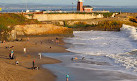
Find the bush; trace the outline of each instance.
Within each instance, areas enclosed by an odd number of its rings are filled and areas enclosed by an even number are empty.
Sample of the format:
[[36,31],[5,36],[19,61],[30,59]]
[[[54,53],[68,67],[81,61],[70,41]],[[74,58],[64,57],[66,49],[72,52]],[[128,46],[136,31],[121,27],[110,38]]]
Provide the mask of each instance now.
[[8,26],[2,25],[0,23],[0,40],[7,40],[8,35],[9,37],[9,33],[11,30],[11,28],[6,27]]
[[137,23],[137,18],[129,18],[130,21]]
[[99,22],[98,27],[100,27],[104,29],[106,31],[120,31],[121,26],[122,28],[122,23],[118,21],[114,21],[106,20],[108,21],[103,21]]
[[83,27],[81,28],[90,27],[94,27],[96,25],[92,24],[94,25],[87,24],[86,22],[77,22],[72,25],[69,25],[65,23],[65,27],[74,28],[78,28]]
[[112,13],[103,13],[103,15],[105,18],[110,17],[114,14]]
[[93,24],[90,24],[92,25],[85,23],[87,22],[77,22],[73,24],[75,25],[69,25],[65,24],[66,27],[73,28],[73,30],[80,31],[85,31],[92,30],[105,31],[120,31],[121,26],[122,28],[122,23],[118,21],[115,21],[111,20],[113,21],[107,20],[105,21],[100,21],[97,25]]
[[110,17],[114,14],[112,12],[104,13],[96,13],[98,12],[94,13],[94,14],[99,15],[99,14],[103,14],[103,15],[105,18]]

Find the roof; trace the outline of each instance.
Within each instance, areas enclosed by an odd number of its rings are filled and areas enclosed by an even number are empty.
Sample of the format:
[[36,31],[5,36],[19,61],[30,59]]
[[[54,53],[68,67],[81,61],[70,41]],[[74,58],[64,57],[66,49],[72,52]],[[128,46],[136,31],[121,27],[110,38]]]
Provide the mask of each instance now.
[[85,5],[85,6],[82,7],[84,8],[93,8],[93,7],[89,5]]

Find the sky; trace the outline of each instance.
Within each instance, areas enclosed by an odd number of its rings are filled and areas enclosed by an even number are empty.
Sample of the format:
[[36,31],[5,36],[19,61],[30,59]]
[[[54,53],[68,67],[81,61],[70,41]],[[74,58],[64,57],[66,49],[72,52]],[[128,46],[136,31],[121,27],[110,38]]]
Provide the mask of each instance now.
[[[101,5],[105,6],[103,5],[108,6],[137,6],[137,0],[84,0],[84,5],[92,5],[90,6],[95,5],[100,5],[103,6]],[[30,3],[34,3],[49,4],[64,5],[72,5],[72,1],[73,2],[75,6],[77,4],[77,0],[0,0],[1,3],[27,3],[25,2]]]

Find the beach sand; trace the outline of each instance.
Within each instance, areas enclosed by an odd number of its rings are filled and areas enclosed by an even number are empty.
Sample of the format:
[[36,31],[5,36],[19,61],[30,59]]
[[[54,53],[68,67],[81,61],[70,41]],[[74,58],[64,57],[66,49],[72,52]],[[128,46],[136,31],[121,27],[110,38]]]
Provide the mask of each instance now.
[[[58,53],[63,52],[67,52],[63,46],[64,44],[62,40],[62,37],[59,37],[59,43],[57,42],[56,44],[56,37],[33,37],[29,38],[29,41],[16,41],[12,42],[0,43],[0,72],[1,76],[0,77],[0,81],[55,81],[56,77],[55,75],[48,70],[41,67],[42,64],[50,64],[59,63],[60,61],[58,60],[46,57],[42,57],[42,59],[39,59],[39,57],[38,53],[43,53],[56,52]],[[10,50],[14,50],[15,59],[14,60],[10,60],[9,57],[9,53],[12,51]],[[37,66],[41,68],[38,70],[33,70],[31,69],[33,60],[35,60],[35,66]],[[27,52],[25,54],[23,50],[25,46]],[[19,61],[19,64],[17,65],[14,63],[17,61]],[[11,47],[13,48],[10,48]]]

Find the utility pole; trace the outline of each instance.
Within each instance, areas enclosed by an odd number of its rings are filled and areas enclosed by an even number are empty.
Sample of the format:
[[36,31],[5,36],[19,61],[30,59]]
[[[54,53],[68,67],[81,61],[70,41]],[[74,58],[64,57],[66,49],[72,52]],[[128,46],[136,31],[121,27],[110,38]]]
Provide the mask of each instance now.
[[72,3],[72,13],[73,11],[73,1]]
[[28,8],[27,4],[27,0],[26,1],[26,5],[25,3],[26,11],[29,10],[26,8]]

